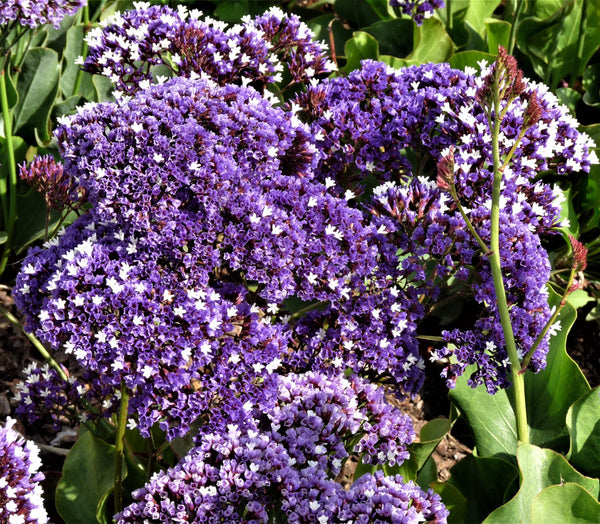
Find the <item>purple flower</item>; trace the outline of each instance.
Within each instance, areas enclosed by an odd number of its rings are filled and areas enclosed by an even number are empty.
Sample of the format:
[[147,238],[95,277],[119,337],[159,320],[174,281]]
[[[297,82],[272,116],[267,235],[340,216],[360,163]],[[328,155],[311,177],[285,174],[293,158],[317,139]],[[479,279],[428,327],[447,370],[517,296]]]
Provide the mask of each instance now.
[[0,27],[15,22],[23,26],[34,28],[50,23],[57,29],[65,16],[72,15],[87,4],[87,0],[25,0],[17,1],[13,0],[3,1],[0,5]]
[[43,506],[41,482],[44,478],[43,474],[38,471],[41,465],[38,448],[31,442],[26,440],[13,429],[15,421],[9,418],[4,426],[0,428],[0,521],[12,524],[44,524],[48,522],[47,513]]
[[444,7],[444,0],[390,0],[389,4],[393,7],[399,7],[402,13],[411,17],[417,25],[422,25],[424,19],[429,18],[433,15],[435,9]]
[[[357,514],[357,506],[345,510],[349,500],[358,499],[364,491],[358,488],[350,498],[335,479],[349,453],[370,453],[374,463],[399,463],[409,456],[405,446],[411,442],[414,434],[410,419],[388,404],[382,390],[357,378],[347,379],[342,375],[326,376],[315,372],[302,375],[293,374],[280,377],[275,402],[255,410],[246,409],[243,424],[230,424],[217,433],[200,433],[196,438],[197,446],[173,468],[158,474],[143,488],[134,493],[135,502],[116,517],[119,523],[131,522],[146,518],[168,523],[176,518],[183,522],[205,522],[212,518],[234,522],[266,522],[270,520],[300,523],[309,522],[337,522],[343,512]],[[412,484],[403,486],[399,477],[389,484],[384,480],[376,480],[385,489],[388,484],[393,487],[389,492],[397,496],[386,501],[385,510],[378,506],[364,511],[361,518],[382,514],[391,506],[394,514],[443,516],[444,509],[436,495],[422,493]]]
[[163,6],[152,6],[140,3],[135,9],[112,17],[104,27],[92,30],[88,36],[89,54],[84,63],[84,70],[109,77],[120,91],[132,93],[156,80],[150,66],[160,66],[172,76],[210,78],[221,85],[250,85],[261,92],[270,84],[281,82],[284,74],[291,76],[291,83],[286,88],[296,83],[306,82],[317,75],[331,72],[334,67],[326,57],[325,46],[313,40],[313,32],[295,15],[287,14],[275,7],[259,17],[243,19],[243,24],[228,27],[223,23],[209,18],[199,19],[200,13],[181,6],[176,10]]

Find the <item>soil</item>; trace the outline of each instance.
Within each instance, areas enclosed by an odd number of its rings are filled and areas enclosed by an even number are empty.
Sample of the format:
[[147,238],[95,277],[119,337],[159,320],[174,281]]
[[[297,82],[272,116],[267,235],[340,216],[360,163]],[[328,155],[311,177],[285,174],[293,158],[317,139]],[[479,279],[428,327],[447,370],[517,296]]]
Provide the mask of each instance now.
[[[8,415],[14,417],[15,406],[12,400],[23,369],[33,361],[44,361],[20,329],[11,324],[4,316],[0,314],[0,422],[3,423]],[[582,310],[569,335],[567,345],[569,354],[578,364],[592,387],[600,385],[600,353],[596,345],[600,337],[600,321],[589,322],[585,320],[586,311]],[[448,417],[450,407],[443,382],[439,376],[439,370],[430,368],[422,393],[415,398],[400,403],[400,407],[412,418],[417,436],[422,426],[427,422],[437,417]],[[76,429],[57,445],[51,443],[57,435],[48,428],[42,427],[24,427],[19,421],[15,427],[40,447],[44,471],[46,478],[44,489],[45,493],[53,493],[55,486],[59,479],[64,458],[75,439]],[[434,457],[438,471],[438,480],[444,482],[450,478],[450,470],[455,463],[471,452],[468,435],[454,430],[442,440],[434,453]],[[8,287],[0,285],[0,307],[18,316]],[[350,483],[355,463],[351,459],[340,479],[345,483]],[[58,515],[50,515],[51,521],[60,522]]]

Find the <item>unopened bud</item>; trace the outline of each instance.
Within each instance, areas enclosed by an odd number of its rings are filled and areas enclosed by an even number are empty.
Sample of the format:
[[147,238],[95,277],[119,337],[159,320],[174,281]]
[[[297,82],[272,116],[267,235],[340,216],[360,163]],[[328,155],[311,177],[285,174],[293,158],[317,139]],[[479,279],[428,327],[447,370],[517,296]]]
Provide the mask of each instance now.
[[442,157],[437,166],[438,175],[437,176],[437,184],[439,188],[446,191],[450,191],[454,186],[455,179],[454,172],[454,148],[450,146],[448,154]]
[[586,247],[580,242],[571,235],[569,235],[569,239],[572,247],[573,255],[573,259],[572,266],[575,271],[579,272],[584,270],[587,266],[587,255],[588,251]]

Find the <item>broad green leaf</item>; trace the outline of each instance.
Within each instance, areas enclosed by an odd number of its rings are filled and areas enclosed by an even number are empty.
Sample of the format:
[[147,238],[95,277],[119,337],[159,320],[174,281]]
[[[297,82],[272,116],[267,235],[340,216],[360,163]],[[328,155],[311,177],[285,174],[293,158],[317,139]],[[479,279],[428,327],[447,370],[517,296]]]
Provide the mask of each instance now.
[[[578,366],[569,356],[566,351],[566,342],[568,333],[576,318],[576,313],[572,306],[567,303],[558,317],[560,324],[560,329],[557,334],[550,339],[550,347],[547,358],[546,368],[537,374],[528,372],[525,376],[525,387],[527,402],[528,421],[530,428],[530,443],[540,446],[549,447],[562,445],[558,440],[563,439],[566,445],[567,433],[565,425],[567,412],[572,404],[580,397],[589,391],[590,387]],[[550,289],[550,298],[549,302],[551,307],[559,303],[560,297]]]
[[84,25],[71,26],[66,35],[66,47],[64,48],[61,66],[62,72],[60,82],[60,90],[63,98],[67,99],[73,95],[78,94],[73,92],[74,87],[77,76],[82,66],[75,63],[76,59],[83,54],[83,49]]
[[430,488],[431,484],[437,481],[438,475],[437,465],[434,459],[430,456],[420,470],[417,477],[417,484],[425,491]]
[[505,493],[509,491],[518,473],[516,467],[504,460],[497,458],[482,458],[469,455],[452,467],[451,476],[448,483],[457,488],[467,501],[465,512],[465,522],[482,522],[489,513],[505,502]]
[[517,45],[528,57],[531,61],[535,71],[553,90],[561,80],[568,77],[573,81],[582,74],[589,60],[600,45],[600,3],[586,0],[573,0],[565,3],[562,7],[546,18],[540,18],[536,16],[527,16],[521,21],[517,35]]
[[414,455],[417,462],[417,470],[421,469],[437,447],[439,443],[451,429],[451,423],[449,419],[445,418],[437,418],[428,422],[421,428],[419,442],[413,443],[410,447]]
[[567,482],[574,482],[584,487],[597,497],[599,489],[599,481],[582,475],[573,468],[562,455],[548,449],[543,449],[529,444],[519,443],[517,457],[520,474],[520,490],[511,500],[491,513],[485,521],[485,524],[509,524],[516,522],[527,524],[531,524],[532,506],[534,498],[544,489],[553,485],[557,485]]
[[492,17],[493,13],[500,4],[502,0],[487,0],[485,1],[472,1],[468,2],[468,8],[465,14],[464,21],[468,23],[479,35],[483,36],[486,29],[486,20]]
[[582,471],[596,477],[600,477],[600,386],[590,391],[572,405],[567,414],[566,423],[571,439],[571,444],[568,459],[573,465]]
[[0,230],[0,245],[5,244],[8,239],[8,235],[6,231],[4,231]]
[[576,107],[578,103],[582,97],[580,93],[575,90],[568,87],[561,87],[556,90],[556,93],[560,102],[561,103],[568,107],[572,114],[575,115],[576,111]]
[[[114,101],[112,94],[114,87],[111,81],[107,78],[103,76],[99,75],[93,75],[91,78],[91,82],[95,91],[95,96],[94,101],[102,102],[109,101]],[[89,75],[84,75],[88,78],[89,78]]]
[[474,389],[467,384],[468,377],[475,370],[475,366],[469,366],[462,377],[457,378],[455,389],[450,390],[449,395],[452,402],[456,404],[462,415],[466,420],[473,434],[478,455],[482,457],[500,457],[510,460],[516,454],[517,444],[516,422],[512,407],[508,398],[506,391],[499,391],[494,395],[490,395],[485,387],[481,386]]
[[[115,447],[97,438],[90,432],[86,432],[81,436],[67,455],[63,468],[63,475],[57,487],[56,494],[56,506],[59,513],[67,524],[93,524],[97,523],[96,510],[103,496],[112,488],[114,481],[114,475]],[[123,475],[127,473],[125,464],[123,464]]]
[[411,53],[413,49],[413,36],[414,24],[411,20],[398,18],[393,20],[381,21],[376,23],[363,30],[368,33],[376,39],[379,43],[379,53],[401,58],[405,57]]
[[362,31],[357,31],[350,40],[347,41],[345,46],[346,64],[344,69],[347,73],[360,68],[360,61],[367,59],[377,59],[379,53],[377,40],[367,33]]
[[583,74],[582,85],[585,90],[583,97],[583,100],[585,104],[596,107],[600,106],[600,63],[595,63],[586,68]]
[[567,300],[572,307],[577,310],[582,307],[591,302],[594,302],[596,299],[589,295],[586,291],[582,289],[578,289],[568,295]]
[[494,62],[496,57],[491,54],[478,51],[464,51],[455,54],[450,57],[448,61],[452,68],[463,70],[467,67],[472,67],[479,71],[479,62],[484,61],[490,64]]
[[370,4],[368,0],[336,0],[334,8],[338,17],[349,22],[355,27],[362,28],[373,24],[381,19],[380,17]]
[[85,102],[85,98],[79,95],[68,97],[68,98],[62,102],[58,103],[53,107],[51,115],[53,120],[56,121],[61,117],[75,113],[77,107],[81,105]]
[[493,55],[497,54],[499,45],[505,48],[508,48],[509,42],[509,37],[511,29],[511,24],[505,21],[487,18],[489,19],[484,19],[487,34],[488,52]]
[[387,20],[395,18],[394,12],[390,5],[388,0],[366,0],[371,7],[377,14],[382,20]]
[[430,18],[425,20],[421,26],[416,28],[414,32],[414,37],[413,52],[407,56],[408,59],[417,60],[423,63],[432,62],[443,62],[448,60],[452,53],[453,49],[453,43],[450,37],[446,32],[445,28],[441,21],[435,18]]
[[464,524],[467,501],[457,488],[448,483],[434,482],[431,487],[442,499],[442,501],[450,514],[447,518],[447,524]]
[[579,235],[579,224],[577,212],[574,206],[572,196],[571,198],[572,191],[571,187],[565,184],[565,188],[556,188],[556,191],[562,191],[565,197],[561,202],[561,223],[567,218],[567,223],[558,229],[567,235],[571,235],[578,239]]
[[36,129],[41,139],[45,141],[49,139],[49,115],[57,93],[60,74],[57,53],[49,49],[33,48],[27,53],[22,70],[18,77],[17,88],[20,98],[15,108],[15,124],[14,133],[23,136],[31,143],[35,143],[35,135]]
[[579,485],[571,483],[549,487],[542,491],[534,500],[532,507],[532,524],[539,524],[587,524],[598,524],[600,520],[600,503],[587,491]]

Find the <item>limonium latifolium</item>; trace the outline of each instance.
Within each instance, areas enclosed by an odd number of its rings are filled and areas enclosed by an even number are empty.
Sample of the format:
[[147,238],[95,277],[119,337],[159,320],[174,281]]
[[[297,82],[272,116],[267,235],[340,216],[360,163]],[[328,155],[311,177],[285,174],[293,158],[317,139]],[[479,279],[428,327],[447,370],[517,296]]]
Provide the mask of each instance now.
[[373,462],[400,463],[409,456],[405,446],[412,441],[414,434],[409,418],[387,403],[382,391],[358,378],[307,373],[280,377],[275,404],[267,410],[249,412],[246,418],[252,421],[253,427],[229,425],[224,432],[198,435],[197,444],[175,467],[156,475],[145,487],[134,494],[136,501],[116,517],[122,523],[150,519],[157,521],[206,522],[224,520],[231,522],[269,522],[269,518],[284,522],[366,522],[375,520],[381,522],[444,522],[448,513],[437,495],[430,491],[426,493],[412,483],[404,484],[401,477],[385,479],[380,476],[365,475],[347,492],[335,479],[349,453],[366,452]]
[[[456,357],[445,372],[450,386],[469,364],[478,365],[470,384],[485,383],[490,392],[510,384],[510,368],[495,304],[494,286],[486,252],[470,231],[465,216],[484,244],[489,241],[492,176],[491,134],[481,93],[492,68],[484,65],[479,73],[472,68],[463,73],[444,64],[416,66],[396,71],[380,63],[365,61],[360,69],[345,77],[332,78],[310,88],[291,103],[292,110],[311,125],[317,146],[317,178],[328,180],[333,192],[341,195],[381,183],[372,193],[372,203],[366,209],[380,235],[380,253],[390,253],[390,262],[386,267],[388,285],[418,291],[417,302],[432,306],[451,275],[473,286],[474,296],[481,308],[474,330],[444,332],[445,340],[455,345],[432,353],[432,358]],[[577,131],[577,123],[545,87],[521,78],[523,92],[508,105],[500,129],[502,157],[511,156],[503,171],[501,227],[501,258],[509,295],[511,316],[521,357],[525,355],[550,317],[546,288],[550,270],[549,260],[540,242],[540,235],[551,234],[560,223],[560,191],[534,178],[542,171],[551,169],[560,174],[587,169],[598,159],[589,151],[593,141],[585,134]],[[545,336],[528,365],[535,371],[544,368],[549,338]],[[437,182],[437,164],[441,162],[446,172]],[[416,308],[413,319],[420,319],[425,312]],[[401,152],[410,149],[412,164]],[[368,192],[361,201],[370,202]]]
[[87,0],[3,0],[0,4],[0,26],[6,26],[15,23],[25,27],[34,28],[47,24],[51,24],[58,29],[62,20],[68,15],[72,15],[87,4]]
[[[92,209],[45,246],[31,250],[15,285],[15,299],[26,316],[27,327],[52,346],[71,352],[84,367],[102,377],[104,383],[118,387],[122,380],[132,392],[132,408],[144,433],[159,420],[172,436],[186,432],[191,421],[208,410],[216,397],[225,402],[236,386],[253,390],[235,393],[241,404],[268,397],[270,374],[292,359],[297,342],[278,312],[284,299],[295,295],[303,300],[341,304],[352,299],[352,289],[364,281],[377,265],[377,249],[369,243],[372,228],[363,226],[363,216],[312,178],[313,146],[306,128],[247,87],[220,86],[210,81],[179,78],[137,93],[132,99],[86,107],[55,131],[64,161],[64,173],[86,193]],[[387,355],[378,360],[356,359],[345,364],[358,372],[365,368],[385,370]],[[423,373],[412,364],[396,367],[397,381]],[[339,352],[314,360],[317,368],[340,358]]]
[[4,426],[0,426],[0,521],[9,524],[44,524],[48,522],[48,516],[43,505],[41,481],[45,478],[39,470],[41,465],[38,448],[31,442],[23,438],[14,428],[15,420],[8,418]]
[[244,17],[241,24],[228,27],[226,23],[202,16],[198,10],[189,11],[182,6],[175,10],[165,6],[153,6],[140,2],[135,4],[135,9],[108,19],[103,27],[94,28],[87,37],[89,52],[83,64],[84,71],[105,75],[112,80],[118,90],[131,93],[153,83],[161,73],[186,78],[194,74],[208,77],[222,85],[250,85],[261,92],[268,85],[285,81],[284,87],[307,81],[319,74],[331,72],[335,67],[328,59],[324,45],[313,40],[313,32],[295,15],[284,13],[280,8],[273,8],[263,15],[254,18]]

